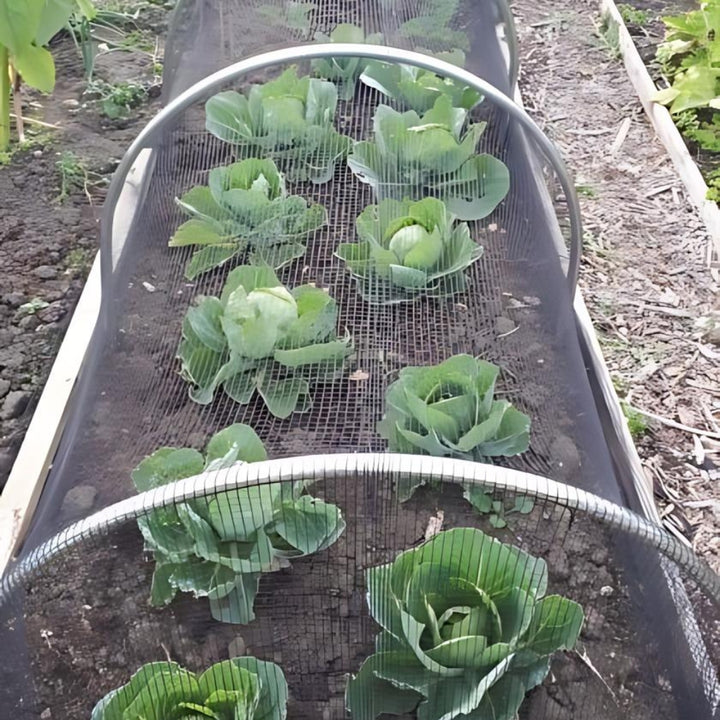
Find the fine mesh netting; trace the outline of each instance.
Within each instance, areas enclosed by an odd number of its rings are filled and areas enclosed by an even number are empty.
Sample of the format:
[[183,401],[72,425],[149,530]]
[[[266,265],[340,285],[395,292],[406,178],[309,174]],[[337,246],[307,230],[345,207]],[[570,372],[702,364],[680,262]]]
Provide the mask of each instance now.
[[[717,577],[702,591],[691,577],[698,572],[705,583],[712,574],[694,560],[685,570],[652,548],[641,520],[626,511],[583,497],[584,510],[573,510],[574,495],[534,477],[506,477],[482,466],[426,462],[423,477],[417,461],[405,456],[405,471],[377,456],[367,460],[336,456],[337,462],[321,458],[248,468],[249,489],[227,490],[243,482],[238,467],[156,492],[137,505],[142,517],[137,522],[128,508],[91,520],[43,550],[47,559],[22,577],[6,579],[3,605],[4,653],[17,652],[5,675],[3,706],[15,718],[87,718],[100,699],[125,684],[146,663],[177,663],[124,693],[134,698],[144,691],[168,716],[180,702],[209,703],[180,668],[199,675],[219,663],[210,687],[214,690],[247,690],[226,662],[240,657],[243,669],[260,662],[264,687],[292,718],[346,718],[346,703],[355,717],[371,717],[389,707],[408,713],[422,700],[436,717],[445,703],[473,702],[473,692],[492,668],[502,677],[487,697],[497,717],[517,700],[520,719],[717,718],[718,616],[711,592],[717,592]],[[277,551],[283,537],[330,536],[330,544],[301,558],[274,558],[246,587],[257,587],[257,595],[234,597],[227,605],[254,615],[246,622],[220,621],[217,602],[180,591],[167,608],[150,604],[160,582],[162,553],[147,550],[189,509],[207,519],[211,534],[240,537],[251,527],[263,526]],[[478,663],[477,648],[443,655],[438,649],[455,625],[458,637],[486,636],[490,645],[510,641],[518,654],[505,672],[498,655]],[[427,627],[418,597],[432,606],[443,637],[421,627],[416,656],[410,649],[413,626],[391,615],[402,610]],[[292,514],[290,497],[302,491],[327,510],[320,523]],[[486,590],[503,628],[463,621],[473,608],[488,608],[471,586]],[[667,553],[684,562],[693,555],[655,529]],[[476,510],[462,494],[481,493],[502,516]],[[423,691],[411,693],[385,684],[397,675]],[[708,611],[698,627],[687,593]],[[401,502],[398,487],[418,484],[412,498]],[[263,497],[275,493],[284,498],[274,511]],[[467,667],[460,679],[438,668]],[[670,621],[658,633],[657,612]],[[423,667],[418,657],[435,661],[439,667]],[[367,685],[360,670],[363,665],[373,679]],[[214,547],[228,559],[228,544]],[[185,590],[190,590],[192,573],[185,574]],[[254,717],[219,713],[217,718]],[[195,550],[208,559],[208,546]],[[505,490],[493,486],[504,477]],[[161,502],[168,507],[147,513]],[[528,680],[527,662],[535,668]]]
[[[614,471],[578,340],[572,306],[579,230],[562,165],[537,130],[504,97],[511,89],[512,31],[501,3],[433,3],[178,3],[169,45],[166,90],[169,107],[139,138],[115,179],[105,217],[101,313],[53,465],[17,561],[0,594],[4,704],[19,718],[85,718],[105,696],[92,719],[153,717],[282,717],[286,699],[289,717],[370,718],[386,710],[430,720],[463,716],[511,720],[523,699],[520,718],[717,717],[717,581],[682,547],[664,560],[628,524],[623,531],[602,512],[565,509],[554,492],[457,486],[467,467],[422,456],[412,468],[439,467],[428,487],[386,452],[449,456],[537,474],[626,506],[635,504],[634,489]],[[434,74],[421,63],[401,65],[381,47],[374,57],[324,51],[311,59],[305,46],[239,66],[211,84],[206,75],[255,52],[312,41],[349,40],[333,34],[339,22],[355,23],[349,38],[443,54],[496,86]],[[429,567],[410,594],[371,571],[423,546]],[[258,488],[221,494],[213,483],[231,482],[267,458],[281,462]],[[136,206],[116,198],[125,177],[142,186]],[[476,463],[470,477],[503,477],[503,470]],[[414,606],[396,618],[391,593]],[[340,453],[379,453],[368,466]],[[205,472],[204,480],[177,487],[169,483]],[[173,506],[135,518],[162,499]],[[136,495],[162,485],[155,499]],[[500,549],[490,536],[523,550]]]

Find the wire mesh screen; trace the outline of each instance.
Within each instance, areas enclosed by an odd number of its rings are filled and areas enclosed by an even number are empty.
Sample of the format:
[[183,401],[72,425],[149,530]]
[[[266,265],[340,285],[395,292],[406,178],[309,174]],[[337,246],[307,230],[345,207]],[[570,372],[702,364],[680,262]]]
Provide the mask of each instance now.
[[516,62],[511,15],[505,0],[463,0],[443,3],[436,0],[373,0],[361,3],[344,1],[290,2],[283,0],[179,0],[175,10],[166,48],[163,89],[166,98],[170,99],[211,73],[231,63],[267,50],[283,48],[327,38],[338,24],[354,24],[376,43],[407,49],[421,49],[433,54],[459,48],[466,51],[469,69],[508,94],[512,91],[509,69]]
[[[283,468],[282,480],[213,494],[211,477],[190,498],[90,534],[45,561],[2,599],[3,708],[15,718],[90,718],[132,717],[208,717],[373,718],[385,712],[422,717],[564,718],[709,719],[718,716],[718,606],[680,568],[629,532],[616,529],[606,519],[566,507],[531,491],[494,490],[457,475],[428,483],[409,469],[349,467],[339,475],[321,462],[291,463]],[[681,605],[688,591],[707,606],[699,627],[694,612]],[[663,612],[666,622],[659,626],[655,612]],[[235,464],[222,477],[234,476]]]
[[[510,458],[496,452],[498,462],[537,472],[620,499],[607,450],[597,439],[602,434],[578,345],[563,263],[565,251],[557,246],[556,216],[548,217],[548,202],[559,197],[543,189],[544,172],[551,186],[557,180],[535,151],[519,124],[488,99],[470,97],[467,119],[456,126],[460,139],[479,129],[473,156],[488,164],[469,185],[482,207],[476,214],[461,202],[438,209],[438,198],[429,202],[449,248],[456,240],[463,254],[457,267],[443,254],[435,264],[443,270],[437,280],[407,263],[398,282],[381,275],[367,259],[352,263],[365,233],[376,243],[394,221],[428,209],[425,186],[418,185],[408,203],[397,192],[398,157],[376,171],[379,181],[364,182],[349,164],[362,144],[368,153],[379,146],[376,119],[380,108],[404,123],[410,113],[408,137],[437,108],[409,111],[376,88],[358,80],[351,100],[338,100],[332,132],[319,143],[319,162],[309,163],[306,156],[267,152],[260,158],[286,204],[270,220],[283,226],[272,238],[282,240],[264,259],[279,270],[249,282],[234,266],[252,261],[258,249],[252,238],[242,247],[231,237],[214,245],[230,255],[197,270],[208,248],[182,241],[183,227],[199,228],[204,200],[213,189],[232,197],[235,174],[262,172],[244,165],[253,152],[236,139],[222,139],[204,129],[208,113],[200,103],[169,127],[154,152],[153,169],[145,201],[113,275],[103,278],[104,314],[62,442],[24,549],[28,550],[75,518],[134,493],[129,471],[158,446],[200,447],[213,432],[238,421],[254,428],[273,458],[328,452],[386,450],[389,444],[376,428],[386,411],[386,392],[405,367],[435,366],[455,356],[468,355],[500,367],[494,395],[529,418],[531,439],[527,451]],[[246,295],[259,287],[282,287],[281,296],[296,308],[318,302],[323,331],[314,341],[323,355],[290,374],[300,339],[293,335],[280,347],[283,368],[253,361],[251,385],[239,367],[219,382],[207,380],[229,370],[212,352],[195,362],[193,318],[212,310],[242,284]],[[249,96],[260,83],[281,83],[314,70],[309,66],[264,69],[236,83],[228,101]],[[410,176],[422,169],[424,153],[405,162]],[[363,142],[338,152],[339,137]],[[466,110],[443,109],[461,120]],[[308,232],[295,232],[288,224],[300,223]],[[425,278],[422,288],[412,285],[418,275]],[[442,155],[435,173],[444,174]]]

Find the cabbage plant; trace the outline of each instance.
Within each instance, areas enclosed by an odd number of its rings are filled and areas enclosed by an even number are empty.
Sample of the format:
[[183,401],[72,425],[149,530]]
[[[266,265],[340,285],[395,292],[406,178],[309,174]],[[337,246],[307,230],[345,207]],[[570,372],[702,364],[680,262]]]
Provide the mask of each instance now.
[[335,254],[344,260],[359,284],[361,295],[370,302],[398,302],[416,299],[422,295],[447,296],[465,290],[464,270],[481,257],[483,250],[472,238],[467,223],[457,223],[443,201],[433,198],[426,198],[417,202],[386,199],[379,204],[366,207],[355,223],[360,242],[340,244]]
[[546,562],[510,545],[504,544],[475,529],[461,528],[442,532],[419,547],[401,553],[394,562],[366,570],[369,612],[383,629],[376,639],[376,653],[366,659],[357,675],[350,680],[346,693],[346,704],[355,720],[371,720],[383,713],[403,714],[417,710],[418,720],[451,720],[456,717],[483,720],[514,720],[527,692],[542,682],[549,672],[551,656],[558,650],[574,648],[585,617],[581,605],[558,595],[546,595],[548,578]]
[[282,419],[295,411],[306,411],[312,403],[307,375],[320,381],[332,378],[342,367],[344,358],[352,352],[349,335],[339,338],[336,332],[337,310],[335,301],[323,290],[310,285],[299,286],[291,291],[282,285],[271,268],[243,265],[230,272],[220,297],[197,297],[195,305],[189,308],[183,321],[178,357],[181,361],[181,376],[191,384],[189,391],[191,399],[200,404],[210,403],[219,387],[237,403],[247,404],[257,390],[271,414]]
[[431,109],[421,115],[412,110],[401,113],[386,105],[379,105],[373,119],[374,141],[357,142],[348,158],[349,166],[359,179],[373,187],[379,200],[387,198],[404,199],[420,199],[429,195],[444,200],[449,210],[461,220],[476,220],[488,216],[506,195],[509,189],[509,172],[504,163],[488,154],[476,154],[476,148],[485,127],[484,123],[466,125],[468,110],[453,107],[451,99],[446,95],[439,96]]
[[[369,61],[360,78],[362,82],[417,113],[424,113],[431,109],[440,96],[448,96],[453,107],[470,110],[482,101],[482,97],[480,93],[469,87],[450,78],[443,77],[415,66],[377,61]],[[438,58],[463,68],[465,61],[465,53],[457,49],[450,52],[434,54]]]
[[[340,98],[347,101],[353,98],[355,91],[356,81],[368,63],[368,59],[357,57],[339,57],[335,58],[320,58],[312,61],[312,68],[318,76],[337,83]],[[315,42],[328,43],[353,43],[380,44],[383,37],[381,33],[365,34],[363,28],[349,23],[342,23],[337,25],[329,35],[321,32],[315,34]]]
[[[212,616],[223,622],[246,624],[254,618],[253,607],[260,575],[288,566],[290,559],[318,552],[332,545],[345,529],[345,523],[338,507],[305,494],[304,483],[283,482],[262,484],[207,496],[153,511],[137,520],[148,551],[152,551],[156,563],[152,582],[151,603],[160,607],[171,602],[178,591],[193,593],[195,597],[208,597]],[[207,471],[219,471],[238,464],[267,460],[265,447],[251,427],[236,423],[215,434],[208,443],[205,455],[194,449],[162,447],[142,461],[131,474],[136,490],[142,492]]]
[[211,97],[206,104],[206,129],[225,142],[232,143],[243,157],[259,155],[273,159],[283,170],[291,181],[309,180],[314,183],[324,183],[331,179],[337,162],[346,156],[352,142],[349,138],[338,133],[333,125],[338,99],[337,87],[331,82],[306,76],[299,78],[296,67],[290,67],[276,79],[260,85],[253,85],[246,96],[234,91],[225,91]]
[[[511,456],[524,452],[529,446],[530,418],[516,409],[506,400],[494,400],[494,394],[499,368],[491,363],[460,353],[435,366],[407,367],[400,370],[398,379],[387,388],[385,415],[378,425],[378,433],[387,440],[390,451],[452,457],[477,461],[499,456]],[[407,500],[421,483],[406,479],[398,489],[402,500]]]
[[191,218],[179,227],[169,242],[170,247],[191,246],[198,247],[186,265],[185,276],[191,280],[210,269],[221,265],[250,249],[249,261],[253,264],[265,264],[277,269],[305,253],[305,237],[326,222],[327,216],[324,206],[316,204],[310,205],[303,197],[287,193],[283,177],[272,160],[249,158],[225,167],[216,168],[210,171],[207,186],[193,187],[176,202]]
[[106,695],[94,708],[90,720],[200,720],[210,718],[218,720],[285,720],[287,713],[288,688],[283,672],[276,664],[251,657],[237,657],[215,664],[198,676],[174,662],[153,662],[143,665],[131,678],[129,682]]

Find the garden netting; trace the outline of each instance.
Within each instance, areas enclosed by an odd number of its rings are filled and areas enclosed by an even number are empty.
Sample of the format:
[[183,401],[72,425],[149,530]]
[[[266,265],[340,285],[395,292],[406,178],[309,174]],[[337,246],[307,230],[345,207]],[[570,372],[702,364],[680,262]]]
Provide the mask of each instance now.
[[[120,204],[105,211],[101,316],[69,410],[63,437],[16,565],[20,574],[3,590],[1,663],[12,670],[2,688],[13,717],[80,718],[148,661],[175,661],[196,675],[229,658],[250,656],[281,666],[289,686],[289,717],[343,717],[347,674],[357,674],[379,630],[367,612],[367,569],[390,561],[442,529],[479,528],[548,561],[550,589],[583,605],[586,621],[579,653],[563,655],[520,713],[532,718],[639,717],[713,718],[717,710],[717,620],[711,597],[632,535],[547,500],[496,489],[465,499],[457,485],[438,483],[408,494],[406,474],[381,468],[341,474],[319,464],[310,479],[298,458],[321,454],[411,452],[418,426],[396,427],[418,404],[378,426],[393,405],[386,399],[392,386],[403,398],[417,378],[402,369],[432,367],[456,357],[455,383],[434,383],[439,400],[475,372],[487,406],[504,416],[505,453],[492,446],[488,424],[473,436],[499,466],[548,477],[622,505],[635,505],[632,483],[615,473],[578,340],[573,309],[572,214],[561,167],[544,153],[534,131],[492,93],[476,97],[472,88],[444,87],[467,110],[456,110],[397,64],[344,57],[339,91],[300,77],[335,73],[331,58],[300,59],[289,53],[227,79],[181,111],[167,113],[145,143],[143,189],[137,209]],[[168,103],[210,72],[262,51],[331,38],[338,22],[356,23],[368,41],[438,54],[463,44],[465,68],[510,94],[507,11],[500,3],[469,2],[451,7],[433,3],[179,2],[169,40],[165,88]],[[202,485],[196,506],[174,505],[163,523],[112,522],[117,504],[164,482],[263,458],[287,459],[290,485],[228,500]],[[418,237],[402,232],[410,215],[454,227],[448,247],[429,261],[409,254]],[[212,678],[212,693],[242,684],[251,705],[258,670],[223,665]],[[180,592],[167,609],[148,606],[153,551],[167,561],[157,580],[158,599]],[[237,581],[240,566],[260,577],[254,620],[239,599],[250,591]],[[233,208],[256,192],[279,202],[249,219]],[[197,679],[166,666],[151,687],[193,687]],[[43,560],[44,543],[63,530],[82,541]],[[100,533],[67,528],[95,511],[106,512]],[[247,129],[257,118],[259,101],[263,123],[280,128],[273,144]],[[118,215],[136,210],[127,237],[118,232]],[[473,458],[473,443],[455,441],[454,455]],[[455,134],[452,147],[438,153],[437,133]],[[389,234],[396,243],[373,254],[366,249]],[[266,262],[277,270],[232,269],[249,261]],[[427,199],[440,194],[455,217],[445,215]],[[177,567],[192,558],[203,560],[190,576]],[[212,440],[223,430],[241,433],[242,441]],[[191,694],[189,711],[208,699]],[[191,601],[183,589],[214,599]],[[278,676],[264,665],[265,686]],[[272,528],[255,520],[269,512]],[[313,501],[301,486],[311,479]],[[238,517],[252,524],[251,540]],[[431,451],[427,437],[415,450]],[[250,355],[228,349],[253,346]],[[506,679],[511,696],[521,687]],[[250,309],[261,320],[246,324]],[[245,440],[255,450],[244,458]]]

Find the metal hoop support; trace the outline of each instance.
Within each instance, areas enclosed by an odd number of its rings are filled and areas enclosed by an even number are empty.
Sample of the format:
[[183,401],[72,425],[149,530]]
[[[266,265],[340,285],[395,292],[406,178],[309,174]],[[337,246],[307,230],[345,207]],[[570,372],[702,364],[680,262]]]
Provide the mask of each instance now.
[[698,583],[716,605],[720,606],[720,577],[689,548],[655,525],[629,510],[590,493],[544,477],[501,467],[455,459],[399,454],[369,453],[365,454],[332,454],[280,459],[249,464],[240,464],[219,472],[206,472],[129,498],[106,508],[70,526],[32,551],[13,571],[4,577],[0,586],[0,606],[8,600],[13,589],[22,585],[47,561],[88,538],[101,536],[110,530],[155,509],[213,494],[265,483],[291,481],[312,481],[321,478],[345,479],[361,475],[403,475],[429,482],[447,482],[478,485],[488,490],[509,491],[551,501],[558,506],[580,511],[612,528],[627,532],[673,561]]
[[574,296],[578,277],[582,240],[582,224],[579,202],[565,164],[556,148],[524,110],[494,86],[463,69],[441,60],[415,52],[389,47],[347,43],[328,43],[287,48],[260,54],[233,64],[201,80],[173,100],[143,128],[124,156],[115,173],[109,189],[104,209],[101,236],[101,263],[103,278],[112,275],[112,232],[115,209],[127,176],[142,150],[151,146],[168,124],[192,105],[243,75],[275,65],[327,57],[357,57],[415,66],[450,78],[471,87],[490,99],[518,122],[542,151],[557,175],[567,203],[570,222],[570,251],[567,277],[571,301]]

